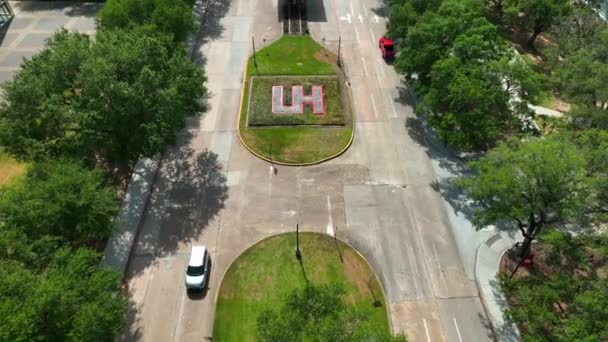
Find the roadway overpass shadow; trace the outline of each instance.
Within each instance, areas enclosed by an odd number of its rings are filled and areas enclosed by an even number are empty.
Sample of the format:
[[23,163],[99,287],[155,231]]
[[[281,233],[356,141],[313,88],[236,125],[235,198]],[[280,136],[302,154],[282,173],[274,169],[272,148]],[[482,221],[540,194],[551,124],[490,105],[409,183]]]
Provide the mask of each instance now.
[[[323,0],[296,0],[302,2],[306,7],[307,17],[307,21],[312,22],[328,22],[327,17],[324,5]],[[292,2],[293,0],[279,0],[278,4],[277,17],[277,22],[282,22],[286,16],[285,10],[286,4]]]

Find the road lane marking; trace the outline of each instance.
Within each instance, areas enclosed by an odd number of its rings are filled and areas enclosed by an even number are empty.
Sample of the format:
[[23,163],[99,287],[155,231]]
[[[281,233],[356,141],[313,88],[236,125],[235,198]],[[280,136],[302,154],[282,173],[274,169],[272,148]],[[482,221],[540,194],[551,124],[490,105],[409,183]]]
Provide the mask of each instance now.
[[340,16],[339,19],[344,21],[348,21],[348,23],[351,23],[351,17],[350,13],[348,13],[344,16]]
[[368,14],[367,9],[364,5],[363,8],[365,17],[368,17]]
[[426,319],[423,319],[424,326],[426,334],[427,340],[429,342],[431,342],[431,340],[428,327]]
[[372,42],[376,41],[376,38],[371,27],[369,27],[369,29],[371,40]]
[[332,211],[331,200],[329,195],[326,195],[327,200],[328,216],[328,223],[326,228],[327,232],[327,234],[333,237],[335,236],[333,221],[332,215],[331,213]]
[[394,101],[392,98],[390,98],[389,101],[391,105],[393,116],[393,118],[397,118],[398,116],[395,108]]
[[379,23],[379,19],[377,15],[374,15],[374,19],[377,24]]
[[359,13],[358,18],[361,24],[362,22],[363,24],[363,16],[360,14]]
[[368,75],[368,72],[364,57],[361,57],[362,62],[363,66],[364,74],[367,78]]
[[378,57],[377,62],[378,60],[379,67],[381,71],[383,77],[387,76],[386,75],[384,69],[383,64],[380,57]]
[[370,94],[370,96],[373,108],[374,114],[374,116],[377,120],[378,118],[378,116],[377,109],[375,101],[373,94]]
[[349,2],[349,5],[350,13],[353,13],[354,15],[353,5],[352,7],[352,2]]
[[458,324],[457,323],[456,319],[457,318],[453,317],[453,321],[457,332],[458,337],[460,342],[462,342],[462,339]]
[[360,43],[360,35],[356,26],[354,27],[357,41],[358,42]]

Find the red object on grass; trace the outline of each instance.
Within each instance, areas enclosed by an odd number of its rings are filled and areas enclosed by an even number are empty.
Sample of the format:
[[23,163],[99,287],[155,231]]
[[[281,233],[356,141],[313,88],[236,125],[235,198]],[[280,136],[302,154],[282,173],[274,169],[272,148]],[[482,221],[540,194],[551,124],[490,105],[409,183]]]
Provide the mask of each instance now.
[[379,40],[379,47],[383,58],[387,59],[391,59],[395,58],[395,53],[396,53],[394,44],[392,39],[382,36]]
[[522,266],[526,267],[527,268],[531,267],[533,263],[534,255],[535,254],[530,253],[523,261]]

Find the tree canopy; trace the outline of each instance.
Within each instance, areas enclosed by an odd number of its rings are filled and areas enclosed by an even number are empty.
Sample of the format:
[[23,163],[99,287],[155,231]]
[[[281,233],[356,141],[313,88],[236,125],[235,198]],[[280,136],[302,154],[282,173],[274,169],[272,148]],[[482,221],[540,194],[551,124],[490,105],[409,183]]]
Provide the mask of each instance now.
[[118,336],[125,320],[126,301],[119,288],[120,273],[99,268],[99,256],[94,252],[87,249],[72,250],[68,248],[61,248],[52,255],[49,266],[42,272],[37,272],[28,268],[18,261],[9,259],[0,259],[0,336],[1,341],[113,341]]
[[404,342],[408,340],[403,336],[392,336],[387,332],[376,331],[367,321],[365,312],[359,311],[343,302],[342,297],[345,293],[343,288],[337,285],[328,285],[318,286],[310,285],[302,289],[298,289],[289,294],[284,306],[276,310],[267,310],[261,313],[257,322],[259,341],[268,341],[353,341]]
[[194,19],[192,11],[193,0],[108,0],[97,16],[98,29],[104,29],[129,28],[144,27],[148,30],[152,31],[161,32],[172,36],[175,42],[183,42],[187,36],[194,28]]
[[525,143],[511,142],[502,144],[477,161],[469,163],[474,174],[461,180],[461,184],[466,192],[474,201],[474,205],[477,209],[474,214],[474,223],[479,227],[506,221],[512,223],[514,228],[520,230],[524,238],[523,254],[527,254],[531,243],[545,227],[565,222],[582,219],[590,191],[585,159],[572,144],[556,139],[547,138],[530,141]]
[[572,5],[570,0],[507,0],[504,11],[508,19],[531,32],[528,44],[533,45],[539,34],[549,30],[553,25],[569,15],[572,10]]
[[175,141],[177,133],[184,127],[186,118],[199,114],[203,108],[201,99],[205,92],[204,84],[205,78],[201,70],[189,60],[183,48],[173,46],[167,37],[138,30],[106,30],[99,32],[94,41],[84,34],[62,31],[55,34],[42,52],[25,62],[13,80],[4,84],[4,100],[0,108],[0,144],[17,157],[37,160],[52,157],[70,157],[96,164],[104,161],[111,168],[126,169],[142,156],[153,156]]
[[[540,77],[524,59],[514,54],[495,26],[485,18],[483,2],[476,0],[459,1],[445,0],[439,5],[436,11],[432,10],[433,6],[425,7],[424,14],[413,22],[397,23],[402,17],[391,18],[397,34],[405,32],[402,51],[396,61],[397,70],[405,74],[408,82],[423,99],[420,108],[430,115],[430,121],[442,140],[464,149],[486,149],[495,145],[507,132],[533,130],[531,123],[533,114],[526,104],[535,100],[541,87]],[[402,6],[414,6],[407,0]]]
[[24,179],[0,190],[0,226],[4,229],[15,229],[21,231],[31,240],[37,240],[47,236],[56,236],[73,243],[89,243],[105,239],[110,236],[115,227],[114,219],[118,209],[118,203],[112,188],[106,186],[101,171],[90,171],[73,162],[64,161],[49,163],[36,163],[28,170]]

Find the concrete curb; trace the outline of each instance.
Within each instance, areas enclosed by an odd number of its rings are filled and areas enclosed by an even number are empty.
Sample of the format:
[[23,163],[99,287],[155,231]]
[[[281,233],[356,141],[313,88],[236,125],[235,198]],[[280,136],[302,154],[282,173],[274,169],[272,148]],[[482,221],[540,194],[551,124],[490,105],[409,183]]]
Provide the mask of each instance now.
[[150,201],[160,166],[160,157],[152,159],[142,159],[136,164],[117,218],[118,222],[118,228],[112,235],[107,242],[101,262],[102,266],[113,268],[121,273],[124,278],[131,256],[134,244],[136,240],[142,220]]
[[508,322],[504,314],[504,309],[507,304],[504,296],[498,285],[497,273],[499,269],[499,264],[502,257],[507,250],[513,245],[515,241],[502,233],[497,233],[489,237],[483,244],[478,247],[475,268],[475,276],[481,300],[491,325],[496,341],[516,342],[520,340],[520,334],[516,325]]
[[[241,118],[243,114],[243,101],[246,81],[248,76],[247,70],[248,62],[247,62],[242,78],[242,89],[240,99],[239,114],[237,120],[237,130],[240,142],[247,150],[258,158],[273,164],[284,166],[309,166],[316,165],[335,158],[343,154],[353,144],[355,133],[355,121],[354,110],[351,110],[351,119],[352,129],[351,136],[347,144],[340,151],[335,154],[317,161],[305,163],[289,163],[272,160],[261,155],[246,144],[241,134]],[[351,87],[348,87],[349,91],[349,99],[353,99],[350,91]]]

